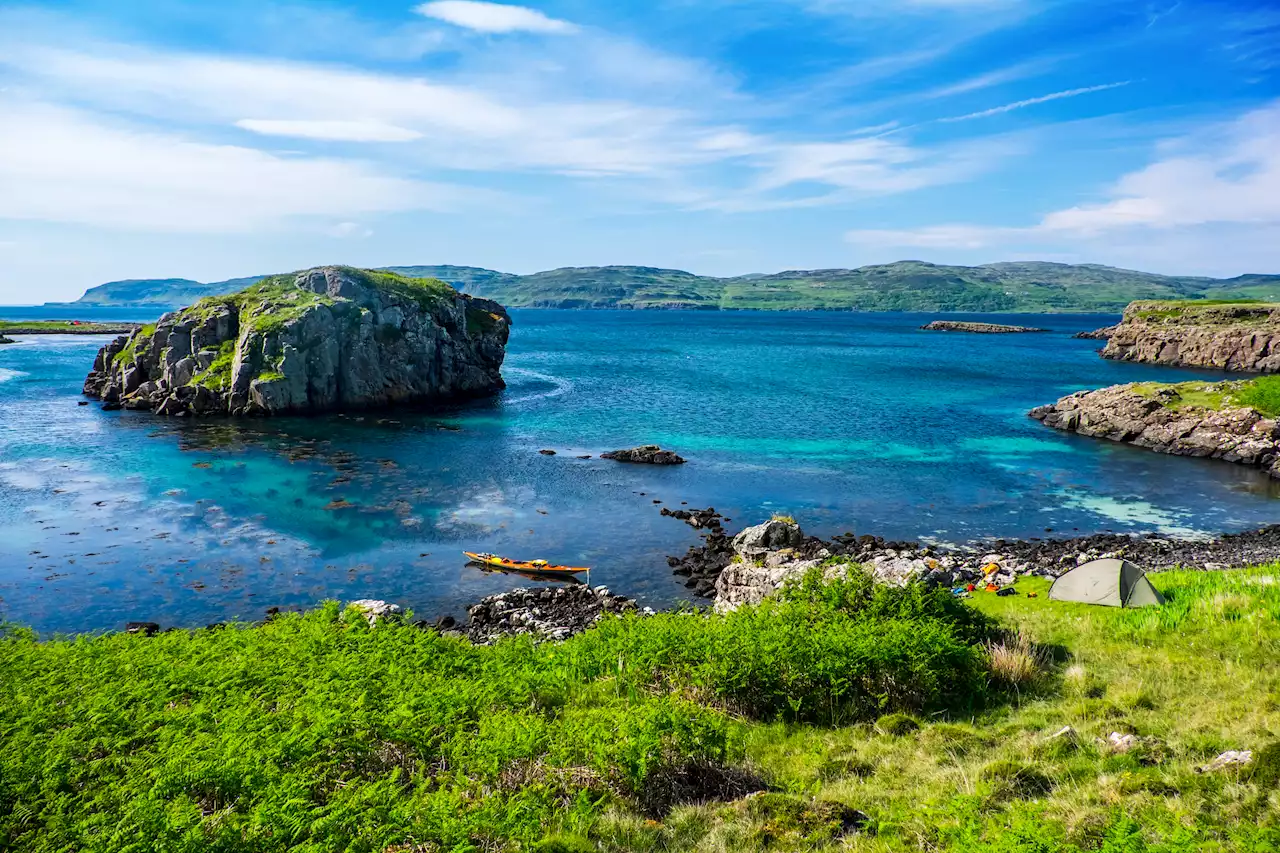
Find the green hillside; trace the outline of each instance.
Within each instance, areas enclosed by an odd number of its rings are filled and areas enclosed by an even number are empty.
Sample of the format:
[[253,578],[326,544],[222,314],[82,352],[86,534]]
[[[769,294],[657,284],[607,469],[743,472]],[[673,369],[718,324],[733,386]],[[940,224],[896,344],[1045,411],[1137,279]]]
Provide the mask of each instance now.
[[[915,260],[851,269],[798,270],[727,278],[700,276],[686,271],[637,266],[571,267],[523,275],[465,266],[393,266],[386,269],[409,276],[439,278],[467,293],[493,298],[510,307],[689,309],[1031,312],[1117,312],[1133,300],[1246,298],[1280,301],[1280,275],[1246,275],[1231,279],[1165,276],[1098,265],[1075,265],[1041,262],[1005,262],[973,267],[939,265]],[[202,297],[236,291],[258,279],[248,278],[203,284],[185,279],[135,280],[107,283],[89,290],[78,304],[109,305],[154,304],[172,306],[186,305]]]

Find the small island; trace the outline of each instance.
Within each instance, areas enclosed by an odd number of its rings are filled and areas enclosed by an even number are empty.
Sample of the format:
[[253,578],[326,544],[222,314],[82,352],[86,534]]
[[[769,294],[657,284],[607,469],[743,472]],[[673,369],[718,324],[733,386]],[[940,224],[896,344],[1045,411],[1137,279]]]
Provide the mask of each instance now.
[[390,273],[331,266],[266,278],[234,294],[203,299],[102,347],[84,386],[84,394],[103,400],[106,408],[140,409],[170,416],[303,414],[435,402],[493,394],[505,387],[500,371],[511,324],[505,309],[494,302],[464,295],[439,280],[410,278]]
[[1032,333],[1045,332],[1049,330],[1041,328],[980,322],[954,321],[937,320],[920,327],[922,330],[935,331],[953,331],[986,334]]
[[49,335],[60,334],[83,335],[129,334],[142,326],[138,323],[116,322],[102,323],[74,321],[12,321],[0,320],[0,339],[7,335]]
[[6,337],[2,334],[0,334],[0,345],[12,344],[16,342]]

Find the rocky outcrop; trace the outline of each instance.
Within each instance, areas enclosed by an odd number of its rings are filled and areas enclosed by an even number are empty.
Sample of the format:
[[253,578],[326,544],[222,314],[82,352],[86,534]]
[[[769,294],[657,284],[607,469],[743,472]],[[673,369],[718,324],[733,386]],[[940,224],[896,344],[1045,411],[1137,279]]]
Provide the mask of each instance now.
[[8,338],[1,334],[0,335],[0,345],[16,343],[14,341]]
[[618,615],[638,610],[635,602],[622,596],[613,595],[603,586],[592,588],[585,585],[562,587],[518,588],[509,592],[487,597],[468,609],[469,620],[464,630],[465,637],[478,644],[488,644],[504,636],[527,634],[543,640],[562,640],[588,629],[605,614]]
[[672,451],[662,449],[657,445],[643,445],[635,448],[601,453],[600,458],[629,463],[662,465],[683,464],[687,461]]
[[1110,326],[1094,330],[1086,331],[1081,331],[1071,336],[1075,339],[1108,340],[1114,333],[1117,326]]
[[1280,371],[1280,305],[1238,303],[1197,305],[1194,301],[1180,302],[1135,302],[1126,308],[1121,323],[1112,330],[1102,354],[1104,358],[1156,364],[1266,373]]
[[[1191,383],[1175,386],[1157,386],[1135,383],[1076,393],[1062,398],[1055,403],[1032,410],[1030,415],[1050,427],[1083,435],[1131,444],[1167,454],[1211,458],[1263,468],[1274,477],[1280,478],[1280,432],[1274,419],[1267,418],[1254,409],[1230,404],[1230,393],[1237,383]],[[1202,398],[1221,401],[1221,408],[1181,404],[1189,384]]]
[[372,408],[490,394],[505,387],[500,372],[511,322],[504,308],[493,302],[464,295],[442,282],[343,267],[325,267],[266,279],[230,296],[208,298],[103,346],[85,383],[85,393],[113,407],[143,409],[166,415],[264,415]]
[[1030,333],[1045,332],[1049,330],[1041,328],[978,322],[956,321],[933,321],[921,327],[922,330],[941,331],[954,331],[987,334]]

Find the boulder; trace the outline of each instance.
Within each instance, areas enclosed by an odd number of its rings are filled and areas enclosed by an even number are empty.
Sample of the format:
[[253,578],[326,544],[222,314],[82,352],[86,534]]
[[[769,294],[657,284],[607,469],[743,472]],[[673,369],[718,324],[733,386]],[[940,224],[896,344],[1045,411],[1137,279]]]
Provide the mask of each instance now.
[[269,277],[237,293],[206,299],[109,343],[100,350],[84,386],[86,395],[170,416],[299,414],[436,402],[492,394],[505,387],[500,372],[511,322],[504,308],[493,302],[464,295],[442,282],[345,267],[322,267],[293,274]]
[[735,553],[748,562],[764,558],[769,552],[787,548],[795,548],[803,544],[805,540],[802,530],[795,522],[773,519],[767,522],[745,529],[732,538],[732,548]]

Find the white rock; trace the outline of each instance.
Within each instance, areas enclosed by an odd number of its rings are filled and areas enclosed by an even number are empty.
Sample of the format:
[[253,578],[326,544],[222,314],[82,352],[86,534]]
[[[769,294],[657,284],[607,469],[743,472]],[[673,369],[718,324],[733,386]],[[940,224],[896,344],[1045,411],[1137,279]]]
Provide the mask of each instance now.
[[347,606],[356,610],[367,617],[371,625],[381,617],[386,617],[403,613],[401,606],[381,600],[364,599],[349,602]]
[[1252,750],[1230,750],[1221,754],[1208,764],[1195,768],[1197,773],[1213,772],[1228,768],[1246,765],[1252,762]]
[[1122,734],[1118,732],[1113,732],[1108,735],[1107,744],[1113,752],[1120,753],[1124,753],[1129,751],[1139,744],[1139,739],[1134,734]]

